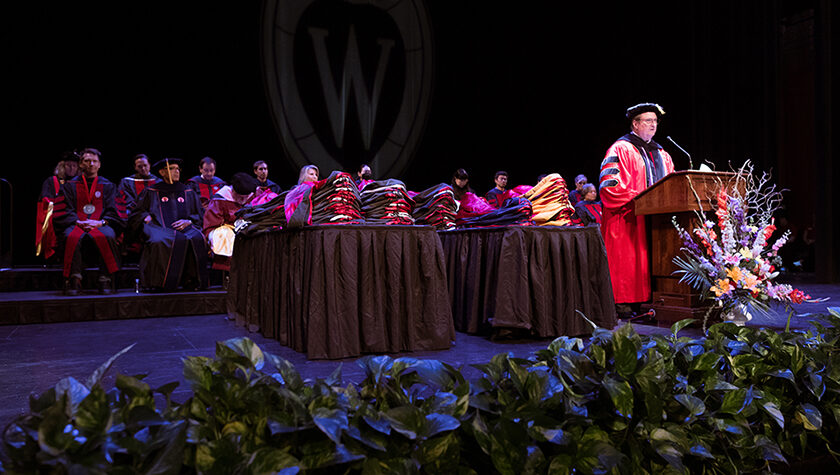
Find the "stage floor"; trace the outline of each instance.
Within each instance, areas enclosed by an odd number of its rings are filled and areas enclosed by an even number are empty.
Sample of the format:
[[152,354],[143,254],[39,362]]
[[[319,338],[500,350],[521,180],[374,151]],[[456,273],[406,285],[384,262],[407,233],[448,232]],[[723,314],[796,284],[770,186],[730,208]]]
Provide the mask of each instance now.
[[[153,388],[176,380],[183,383],[174,394],[176,400],[185,400],[190,391],[183,382],[181,358],[189,356],[213,356],[216,341],[247,335],[264,350],[290,360],[305,378],[327,377],[341,363],[343,380],[358,382],[364,377],[362,371],[355,363],[357,359],[309,361],[305,354],[296,352],[258,334],[236,326],[224,314],[211,315],[0,326],[0,380],[4,389],[0,392],[0,428],[26,409],[30,392],[40,393],[56,383],[61,377],[72,376],[81,381],[112,355],[132,343],[138,343],[131,351],[119,359],[105,381],[106,387],[111,387],[117,371],[127,374],[148,374],[146,380]],[[457,367],[463,366],[467,378],[475,379],[480,373],[468,365],[487,362],[494,354],[511,351],[516,357],[527,357],[536,350],[544,348],[551,340],[491,340],[486,337],[457,333],[454,345],[449,350],[407,353],[391,356],[407,356],[442,360]],[[819,304],[802,304],[796,310],[803,315],[794,318],[792,328],[807,328],[813,314],[825,313],[826,306],[840,306],[840,285],[795,283],[814,297],[830,297],[830,301]],[[778,309],[770,318],[757,316],[749,325],[784,329],[786,315]],[[668,333],[668,328],[633,324],[641,334]],[[701,335],[700,328],[688,328],[682,334],[696,336]]]

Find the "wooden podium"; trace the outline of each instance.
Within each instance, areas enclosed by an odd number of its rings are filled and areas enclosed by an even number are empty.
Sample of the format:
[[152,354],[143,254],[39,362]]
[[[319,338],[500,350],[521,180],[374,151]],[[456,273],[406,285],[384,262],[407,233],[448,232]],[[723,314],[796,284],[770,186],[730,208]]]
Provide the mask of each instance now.
[[661,322],[673,322],[688,318],[702,319],[708,308],[700,299],[699,293],[688,285],[679,281],[681,276],[672,274],[678,269],[672,259],[681,254],[682,242],[672,222],[674,216],[679,225],[690,232],[699,225],[696,213],[701,207],[704,212],[712,210],[712,202],[721,186],[731,183],[735,173],[723,172],[687,170],[672,173],[638,195],[634,200],[635,214],[647,216],[651,278],[652,302],[649,308],[655,311],[657,320]]

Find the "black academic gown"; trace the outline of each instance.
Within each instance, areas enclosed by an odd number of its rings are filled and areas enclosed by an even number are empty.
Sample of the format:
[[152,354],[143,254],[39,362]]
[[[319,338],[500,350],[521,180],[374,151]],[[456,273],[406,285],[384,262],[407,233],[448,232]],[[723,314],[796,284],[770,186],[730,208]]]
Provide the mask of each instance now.
[[277,194],[280,194],[282,191],[281,187],[270,179],[268,179],[264,182],[257,181],[257,185],[259,188],[268,189]]
[[[161,289],[167,291],[175,291],[180,284],[204,289],[208,284],[207,250],[204,237],[201,231],[203,212],[198,194],[193,190],[181,183],[168,184],[161,181],[143,190],[138,197],[128,222],[144,239],[144,246],[140,261],[141,285],[145,288]],[[182,231],[177,231],[170,226],[179,219],[189,219],[194,224]],[[147,216],[153,217],[149,223],[144,222]]]

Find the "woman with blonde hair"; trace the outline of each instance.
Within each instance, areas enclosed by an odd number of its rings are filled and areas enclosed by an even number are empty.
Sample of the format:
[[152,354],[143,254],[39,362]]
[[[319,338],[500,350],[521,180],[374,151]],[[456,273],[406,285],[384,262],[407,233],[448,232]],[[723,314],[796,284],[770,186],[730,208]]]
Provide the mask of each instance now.
[[298,184],[299,185],[305,182],[315,182],[319,180],[319,168],[315,165],[311,164],[303,167],[301,169],[299,177]]

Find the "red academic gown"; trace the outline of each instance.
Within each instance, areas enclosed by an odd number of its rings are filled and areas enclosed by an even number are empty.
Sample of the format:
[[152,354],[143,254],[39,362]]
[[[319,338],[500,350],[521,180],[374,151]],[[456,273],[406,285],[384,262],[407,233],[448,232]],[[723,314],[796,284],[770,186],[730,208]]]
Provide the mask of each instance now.
[[[231,186],[225,186],[208,201],[203,218],[203,233],[207,238],[211,231],[223,225],[234,225],[236,221],[236,212],[240,210],[243,206],[235,201],[232,195],[232,190]],[[229,271],[231,258],[227,256],[217,255],[213,254],[212,269]]]
[[41,255],[47,260],[55,254],[57,243],[55,231],[53,223],[53,217],[64,213],[64,198],[61,192],[61,188],[64,182],[56,176],[52,176],[44,181],[40,197],[37,208],[36,221],[36,255]]
[[647,145],[635,135],[627,134],[614,143],[607,152],[601,165],[600,180],[600,195],[603,206],[601,230],[605,243],[614,295],[615,303],[631,303],[650,300],[650,268],[644,216],[635,216],[632,200],[646,188],[674,170],[673,162],[669,154],[653,141]]
[[[62,191],[66,203],[65,213],[55,216],[54,223],[64,229],[65,248],[64,261],[64,278],[70,277],[71,271],[76,272],[81,260],[81,240],[87,238],[92,238],[102,258],[102,272],[110,275],[119,270],[118,254],[116,240],[118,232],[122,229],[123,222],[117,212],[115,205],[116,186],[101,175],[94,180],[85,180],[83,176],[78,176],[64,184]],[[107,225],[87,231],[76,225],[76,220],[107,220]],[[86,205],[90,205],[90,214],[85,211]]]

